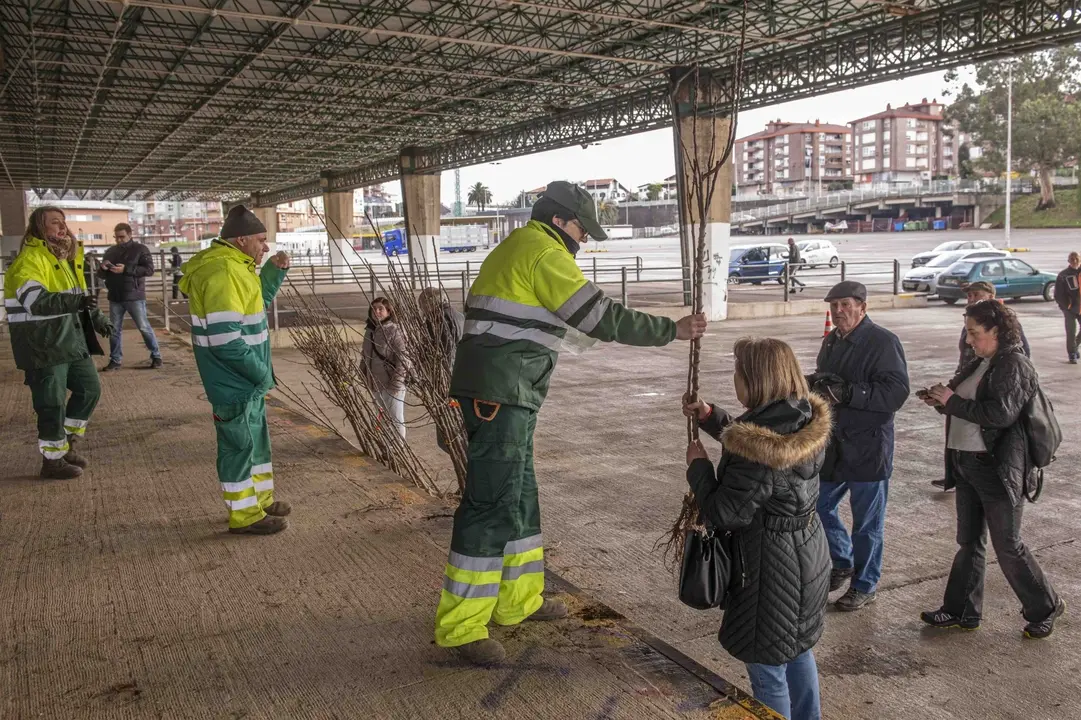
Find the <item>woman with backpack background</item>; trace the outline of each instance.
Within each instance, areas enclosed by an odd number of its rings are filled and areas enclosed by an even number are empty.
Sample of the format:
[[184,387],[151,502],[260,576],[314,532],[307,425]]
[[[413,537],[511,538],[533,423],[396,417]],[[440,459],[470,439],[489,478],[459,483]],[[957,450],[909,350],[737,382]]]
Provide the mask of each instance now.
[[403,331],[397,323],[393,307],[388,299],[380,297],[371,301],[362,349],[362,366],[370,388],[385,417],[388,417],[403,440],[406,436],[404,412],[406,383],[410,368]]
[[1066,607],[1019,536],[1025,495],[1036,478],[1022,417],[1024,408],[1040,389],[1037,372],[1021,348],[1020,324],[1015,312],[994,300],[983,300],[966,308],[967,342],[976,355],[946,386],[939,384],[916,394],[947,417],[945,486],[956,487],[957,537],[960,547],[953,562],[941,609],[921,613],[921,619],[932,627],[974,629],[980,626],[985,572],[985,525],[988,530],[1000,567],[1022,604],[1026,638],[1041,639],[1051,636],[1055,620],[1064,613]]

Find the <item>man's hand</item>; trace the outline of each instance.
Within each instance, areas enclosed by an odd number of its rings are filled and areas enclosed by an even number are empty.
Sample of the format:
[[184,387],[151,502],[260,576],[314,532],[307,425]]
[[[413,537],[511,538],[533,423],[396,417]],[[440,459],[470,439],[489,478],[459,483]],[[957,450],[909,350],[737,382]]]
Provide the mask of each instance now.
[[290,266],[290,257],[288,253],[284,251],[280,251],[270,258],[270,260],[273,264],[280,269],[288,269]]
[[701,399],[691,402],[689,393],[685,393],[682,398],[683,406],[682,411],[685,416],[689,418],[696,418],[700,422],[708,418],[711,412],[711,406]]
[[92,313],[91,320],[95,332],[103,337],[111,337],[114,333],[114,327],[109,319],[99,312],[100,313]]
[[677,329],[676,339],[685,341],[700,338],[705,332],[707,325],[704,314],[700,314],[686,316],[677,321],[676,325]]
[[831,373],[815,373],[807,378],[812,390],[823,397],[832,405],[845,404],[851,400],[851,386],[838,375]]
[[944,406],[955,393],[947,387],[941,384],[937,384],[928,389],[928,396],[935,404]]
[[124,264],[113,264],[109,266],[109,271],[115,274],[119,274],[124,272],[125,266]]
[[688,446],[686,456],[688,466],[692,464],[697,459],[702,459],[709,460],[709,457],[700,440],[694,440]]

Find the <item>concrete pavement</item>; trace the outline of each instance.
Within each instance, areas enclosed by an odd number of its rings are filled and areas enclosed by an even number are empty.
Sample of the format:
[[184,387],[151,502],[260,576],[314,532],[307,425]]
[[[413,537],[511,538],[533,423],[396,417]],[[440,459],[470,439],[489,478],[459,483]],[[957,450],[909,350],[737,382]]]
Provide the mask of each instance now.
[[548,588],[568,601],[572,618],[492,631],[507,644],[510,661],[492,669],[466,668],[453,653],[433,646],[433,619],[445,560],[450,507],[418,493],[351,450],[345,443],[278,407],[270,411],[278,496],[295,504],[289,530],[271,537],[230,536],[215,474],[213,425],[189,349],[163,336],[164,367],[160,372],[137,368],[142,356],[137,333],[127,333],[126,369],[102,376],[103,399],[90,424],[85,446],[92,467],[81,480],[41,482],[30,394],[13,366],[7,337],[0,337],[0,689],[0,719],[30,718],[451,718],[749,719],[770,716],[716,676],[581,592],[553,578]]

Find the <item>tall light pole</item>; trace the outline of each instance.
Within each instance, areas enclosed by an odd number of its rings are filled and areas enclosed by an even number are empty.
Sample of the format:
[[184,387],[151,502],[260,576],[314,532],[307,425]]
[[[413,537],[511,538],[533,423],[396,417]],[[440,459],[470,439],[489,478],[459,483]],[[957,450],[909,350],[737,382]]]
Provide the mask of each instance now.
[[1012,62],[1008,67],[1007,127],[1006,170],[1005,225],[1005,234],[1006,248],[1011,248],[1011,206],[1012,184]]

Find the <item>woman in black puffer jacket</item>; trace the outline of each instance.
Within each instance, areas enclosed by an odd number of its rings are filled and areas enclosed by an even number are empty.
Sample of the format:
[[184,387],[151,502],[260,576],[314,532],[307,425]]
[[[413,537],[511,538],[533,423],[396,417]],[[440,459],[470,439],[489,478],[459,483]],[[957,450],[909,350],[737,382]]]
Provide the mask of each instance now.
[[973,629],[980,626],[985,572],[984,528],[988,529],[1000,567],[1022,603],[1026,637],[1040,639],[1050,636],[1056,618],[1064,612],[1065,606],[1019,537],[1026,484],[1032,482],[1034,469],[1029,458],[1026,434],[1021,423],[1022,410],[1040,387],[1037,372],[1022,350],[1020,325],[1015,312],[994,300],[983,300],[966,308],[966,341],[975,352],[976,359],[965,365],[947,386],[937,385],[917,394],[947,417],[947,438],[945,488],[956,487],[957,539],[960,546],[954,560],[941,609],[921,613],[922,621],[935,627]]
[[792,720],[818,720],[820,716],[817,671],[812,649],[822,634],[831,566],[826,539],[815,509],[819,491],[818,475],[832,428],[829,404],[810,391],[790,346],[777,339],[742,339],[735,344],[734,391],[747,412],[734,420],[722,410],[701,401],[684,405],[684,413],[699,419],[701,429],[722,443],[723,451],[716,473],[700,442],[688,446],[688,481],[695,495],[704,525],[718,531],[732,531],[737,562],[719,637],[726,652],[746,663],[755,698]]

